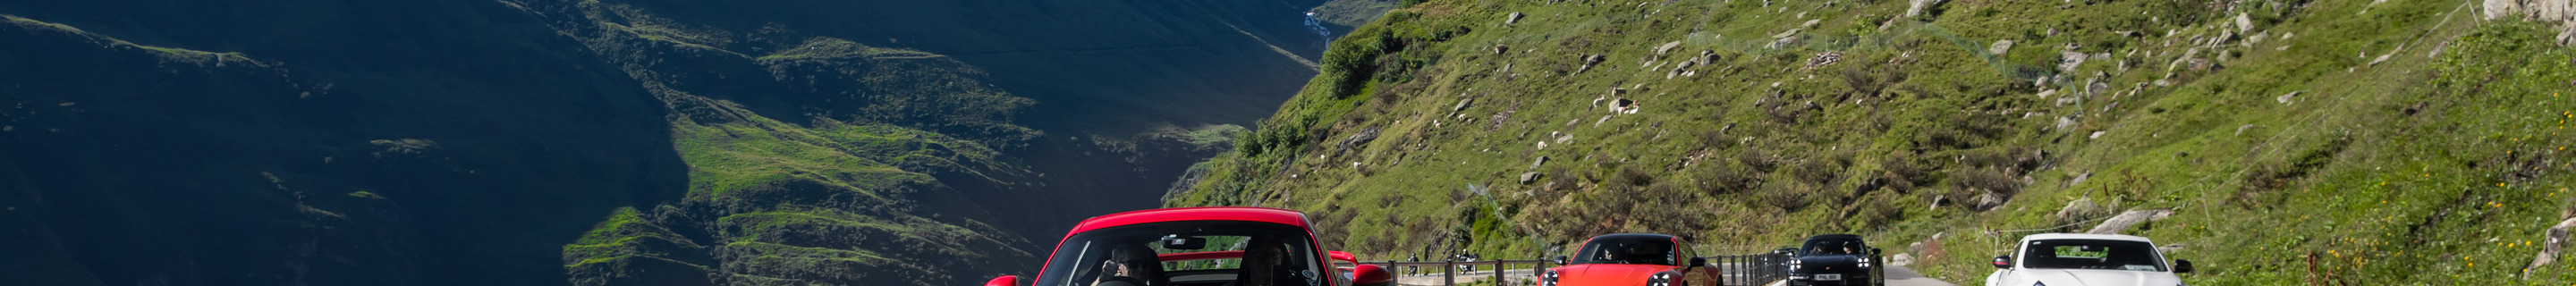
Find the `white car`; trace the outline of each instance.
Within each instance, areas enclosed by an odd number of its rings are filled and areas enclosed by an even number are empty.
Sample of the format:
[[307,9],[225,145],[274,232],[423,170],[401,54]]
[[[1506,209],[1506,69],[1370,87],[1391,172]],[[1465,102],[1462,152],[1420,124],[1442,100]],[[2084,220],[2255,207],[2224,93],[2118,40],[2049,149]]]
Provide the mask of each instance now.
[[2183,286],[2178,274],[2192,272],[2192,264],[2186,260],[2173,260],[2170,265],[2153,242],[2143,237],[2125,235],[2052,233],[2026,236],[2017,244],[2013,255],[1996,257],[1993,263],[1998,269],[1986,279],[1988,286]]

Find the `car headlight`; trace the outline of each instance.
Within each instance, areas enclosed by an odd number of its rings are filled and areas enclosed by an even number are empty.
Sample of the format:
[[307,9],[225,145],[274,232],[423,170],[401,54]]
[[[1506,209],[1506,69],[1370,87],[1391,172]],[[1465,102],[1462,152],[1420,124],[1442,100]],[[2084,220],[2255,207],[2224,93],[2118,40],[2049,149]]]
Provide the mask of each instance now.
[[1551,270],[1543,273],[1540,280],[1540,286],[1557,286],[1559,278],[1558,272]]
[[2045,286],[2047,285],[2043,282],[2034,282],[2034,285],[2032,286]]
[[1647,286],[1671,286],[1671,273],[1658,273],[1650,276]]
[[1793,271],[1800,268],[1803,262],[1800,260],[1790,260],[1788,264],[1788,268]]

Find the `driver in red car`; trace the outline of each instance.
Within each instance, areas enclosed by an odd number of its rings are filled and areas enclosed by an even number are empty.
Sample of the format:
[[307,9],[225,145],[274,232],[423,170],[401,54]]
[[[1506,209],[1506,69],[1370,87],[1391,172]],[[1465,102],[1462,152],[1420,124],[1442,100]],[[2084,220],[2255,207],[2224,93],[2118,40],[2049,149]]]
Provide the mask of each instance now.
[[1153,250],[1137,244],[1121,244],[1109,253],[1109,259],[1103,261],[1098,277],[1091,285],[1096,286],[1163,286],[1162,283],[1156,283],[1156,277],[1163,277],[1161,264]]

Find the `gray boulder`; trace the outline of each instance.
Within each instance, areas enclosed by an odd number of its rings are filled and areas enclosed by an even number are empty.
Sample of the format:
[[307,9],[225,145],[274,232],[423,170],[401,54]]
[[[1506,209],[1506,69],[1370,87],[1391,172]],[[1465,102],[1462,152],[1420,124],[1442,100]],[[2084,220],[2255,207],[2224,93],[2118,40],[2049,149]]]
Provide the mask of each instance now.
[[2149,209],[2147,210],[2133,210],[2125,212],[2108,220],[2086,232],[2093,234],[2119,234],[2128,230],[2137,225],[2164,219],[2173,214],[2173,210],[2165,209]]
[[1917,17],[1930,16],[1926,13],[1931,9],[1945,2],[1944,0],[1909,0],[1910,6],[1904,16],[1907,17]]

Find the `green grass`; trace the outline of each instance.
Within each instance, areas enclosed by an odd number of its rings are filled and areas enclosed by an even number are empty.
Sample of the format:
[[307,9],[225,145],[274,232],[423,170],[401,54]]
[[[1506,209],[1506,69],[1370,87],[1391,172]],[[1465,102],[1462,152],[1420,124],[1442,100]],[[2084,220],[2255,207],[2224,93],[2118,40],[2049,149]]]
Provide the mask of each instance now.
[[[991,89],[979,81],[982,72],[939,55],[916,51],[873,47],[831,37],[806,37],[800,42],[782,42],[793,32],[769,31],[754,40],[737,32],[675,23],[624,4],[581,3],[580,7],[600,32],[585,40],[592,48],[639,55],[619,58],[631,74],[692,75],[703,72],[749,72],[764,75],[733,83],[722,77],[640,76],[670,107],[670,143],[688,167],[688,193],[674,201],[617,210],[576,242],[562,247],[566,271],[578,285],[642,279],[687,279],[702,276],[714,283],[814,284],[859,281],[924,284],[966,280],[1010,265],[985,262],[991,260],[1026,260],[1029,242],[979,221],[981,212],[949,210],[916,194],[949,191],[948,184],[996,183],[1021,176],[1027,171],[1001,159],[992,145],[1020,141],[1036,132],[1007,123],[1009,113],[1032,102]],[[817,98],[816,105],[777,109],[779,99]],[[685,67],[663,66],[661,53],[689,55]],[[701,66],[758,67],[745,70],[702,71]],[[734,100],[769,104],[770,109],[749,107]],[[733,49],[770,52],[759,58]],[[799,86],[792,89],[758,89],[770,86]],[[837,106],[834,99],[857,103]]]
[[1310,10],[1318,18],[1330,23],[1346,26],[1359,26],[1375,20],[1381,15],[1399,4],[1397,0],[1332,0]]
[[[2193,284],[2420,283],[2455,281],[2546,284],[2570,280],[2566,263],[2531,270],[2532,280],[2517,280],[2545,229],[2571,204],[2567,135],[2572,101],[2561,97],[2576,72],[2543,24],[2476,20],[2462,3],[2301,2],[2297,9],[2258,3],[2238,7],[2262,40],[2193,44],[2237,31],[2232,14],[2180,2],[1951,2],[1921,20],[1901,19],[1903,1],[1802,2],[1721,1],[1567,4],[1432,1],[1398,9],[1335,42],[1318,77],[1228,153],[1208,162],[1209,175],[1166,205],[1258,205],[1306,210],[1333,247],[1372,257],[1404,257],[1429,245],[1463,244],[1462,250],[1502,258],[1539,256],[1543,249],[1607,232],[1662,232],[1690,236],[1712,253],[1755,253],[1819,233],[1860,233],[1893,252],[1941,232],[1948,256],[1925,258],[1913,268],[1946,281],[1975,285],[1991,270],[1982,263],[2024,233],[2081,230],[2118,210],[2172,208],[2177,215],[2129,233],[2187,247],[2169,256],[2194,260],[2205,270],[2185,277]],[[1602,96],[1640,101],[1642,113],[1612,116],[1591,101]],[[1706,50],[1719,58],[1667,80],[1674,63]],[[2072,43],[2074,52],[2111,55],[2059,71],[2060,51]],[[2077,199],[2108,209],[2067,218],[2055,214]],[[1345,149],[1342,140],[1369,126],[1382,129],[1376,140]],[[1810,68],[1808,60],[1827,52],[1841,53],[1840,61]],[[2103,82],[2104,92],[2070,101],[2091,81]],[[1774,35],[1794,29],[1796,41],[1773,50]],[[2007,199],[1989,210],[1971,206],[1988,194]],[[1499,24],[1511,11],[1531,15],[1515,26]],[[2000,39],[2016,42],[2005,54],[1985,51]],[[1651,48],[1678,41],[1676,52],[1656,56]],[[1584,55],[1608,59],[1581,73]],[[1526,171],[1545,177],[1530,185],[1517,182]],[[1488,188],[1490,198],[1469,193],[1470,185]]]

